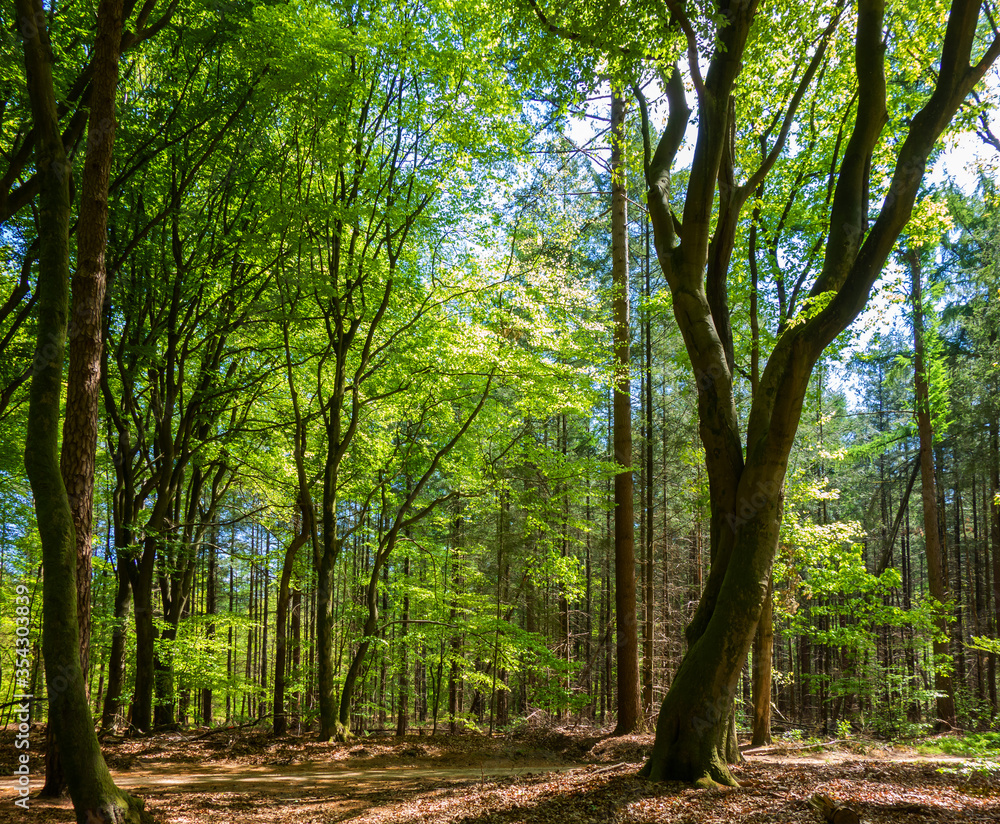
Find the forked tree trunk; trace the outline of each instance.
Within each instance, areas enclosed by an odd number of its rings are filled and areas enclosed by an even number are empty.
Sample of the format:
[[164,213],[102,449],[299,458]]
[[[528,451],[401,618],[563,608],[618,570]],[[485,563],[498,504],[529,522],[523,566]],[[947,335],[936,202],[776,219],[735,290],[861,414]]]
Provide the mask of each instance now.
[[721,588],[714,612],[703,635],[693,644],[684,658],[660,710],[653,751],[642,773],[651,778],[691,781],[704,786],[734,783],[726,762],[732,707],[741,670],[754,636],[761,606],[765,598],[771,560],[767,553],[748,551],[752,547],[776,545],[780,515],[780,496],[771,494],[763,501],[759,512],[740,531],[740,537]]
[[[734,401],[732,343],[727,292],[729,228],[737,225],[740,210],[769,169],[766,161],[743,185],[734,186],[731,145],[736,107],[732,98],[758,3],[727,4],[707,73],[702,78],[695,58],[690,67],[698,73],[699,121],[682,220],[672,213],[670,168],[686,129],[689,115],[682,76],[676,68],[667,84],[669,120],[654,154],[651,144],[648,113],[639,87],[650,211],[656,235],[657,253],[673,297],[673,308],[697,382],[699,421],[710,485],[713,561],[706,588],[687,634],[691,644],[660,710],[654,747],[642,774],[652,778],[694,781],[703,785],[736,784],[724,760],[729,711],[765,598],[779,531],[782,485],[811,373],[826,346],[858,316],[911,213],[929,154],[960,105],[1000,54],[1000,36],[993,41],[984,56],[969,66],[981,4],[970,0],[953,0],[933,91],[923,107],[909,120],[883,204],[872,222],[868,203],[873,156],[887,118],[883,0],[860,0],[856,17],[855,68],[859,86],[853,126],[836,174],[823,267],[809,293],[810,309],[782,328],[764,370],[747,419],[745,449]],[[839,19],[832,19],[802,80],[800,100]],[[721,213],[714,220],[711,205],[718,194]],[[787,129],[771,151],[776,159]]]

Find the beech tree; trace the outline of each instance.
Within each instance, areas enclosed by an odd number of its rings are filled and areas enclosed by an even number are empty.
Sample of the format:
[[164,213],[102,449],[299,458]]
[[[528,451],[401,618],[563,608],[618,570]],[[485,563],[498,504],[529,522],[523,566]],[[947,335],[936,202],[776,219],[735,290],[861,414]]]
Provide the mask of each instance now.
[[[925,82],[919,107],[884,147],[879,144],[889,115],[886,78],[887,58],[897,59],[892,38],[902,36],[897,22],[887,25],[885,2],[863,0],[843,18],[854,28],[852,123],[841,126],[842,153],[833,158],[830,177],[832,196],[825,214],[822,265],[796,315],[779,329],[743,430],[735,407],[735,381],[726,255],[748,199],[783,151],[797,105],[810,84],[801,81],[795,90],[774,89],[776,99],[786,101],[782,127],[764,162],[737,185],[734,134],[746,132],[738,97],[755,41],[771,37],[788,10],[740,0],[717,3],[712,19],[698,19],[680,3],[669,3],[672,25],[682,33],[696,99],[697,130],[686,192],[675,201],[670,177],[689,112],[681,69],[673,67],[666,85],[670,111],[666,127],[655,148],[649,116],[643,116],[649,206],[659,262],[671,292],[674,312],[697,382],[700,429],[710,484],[712,566],[701,601],[687,632],[690,646],[660,710],[654,748],[642,774],[652,778],[736,785],[725,760],[728,713],[765,599],[781,521],[783,479],[812,371],[827,345],[857,317],[908,219],[930,154],[949,122],[1000,53],[1000,36],[981,42],[981,3],[957,0],[951,4],[942,43],[925,36],[923,62],[936,65],[933,80]],[[810,81],[843,7],[810,8],[799,21],[807,30],[798,69]],[[705,25],[712,31],[706,73],[702,73]],[[869,202],[881,196],[883,204],[872,213]],[[767,79],[758,64],[753,77]],[[810,52],[807,44],[816,38],[820,44]]]

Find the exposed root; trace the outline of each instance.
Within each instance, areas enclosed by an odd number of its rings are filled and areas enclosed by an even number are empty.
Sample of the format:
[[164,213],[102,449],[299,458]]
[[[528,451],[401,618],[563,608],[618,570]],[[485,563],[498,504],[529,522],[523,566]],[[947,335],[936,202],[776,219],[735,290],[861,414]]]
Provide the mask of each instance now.
[[110,824],[154,824],[154,817],[145,810],[143,799],[132,796],[124,792],[119,791],[116,798],[107,801],[97,808],[76,809],[75,813],[78,824],[93,824],[99,822]]
[[739,787],[738,783],[718,753],[709,759],[708,764],[696,765],[685,759],[670,758],[669,754],[658,756],[654,752],[640,771],[638,776],[654,781],[682,781],[692,783],[695,787],[703,789],[719,789],[723,787]]

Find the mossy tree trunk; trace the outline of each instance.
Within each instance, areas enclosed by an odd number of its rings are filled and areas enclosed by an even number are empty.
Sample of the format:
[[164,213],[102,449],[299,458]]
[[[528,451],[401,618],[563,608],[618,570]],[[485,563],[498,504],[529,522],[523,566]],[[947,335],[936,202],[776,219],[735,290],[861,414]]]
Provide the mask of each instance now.
[[[80,635],[77,611],[77,543],[73,509],[60,468],[59,447],[62,384],[69,311],[69,229],[71,216],[70,177],[72,173],[60,135],[52,72],[53,54],[47,31],[45,9],[40,0],[16,0],[23,42],[28,91],[36,133],[35,164],[40,176],[38,209],[39,247],[37,346],[32,368],[24,462],[35,502],[44,569],[42,641],[50,717],[59,741],[72,744],[61,748],[61,764],[73,801],[77,821],[135,822],[152,820],[139,801],[118,789],[110,776],[94,730],[80,657]],[[121,3],[108,0],[99,6],[99,32],[94,55],[111,50],[117,65],[118,40],[106,40],[116,18],[120,31]],[[79,444],[74,448],[82,454],[87,445]]]

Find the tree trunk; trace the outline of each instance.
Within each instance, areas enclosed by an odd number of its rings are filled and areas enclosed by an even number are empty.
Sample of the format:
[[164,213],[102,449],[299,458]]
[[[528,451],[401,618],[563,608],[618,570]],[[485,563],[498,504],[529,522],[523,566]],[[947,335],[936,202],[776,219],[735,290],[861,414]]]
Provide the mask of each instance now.
[[[70,180],[71,170],[63,147],[52,77],[53,54],[46,27],[46,12],[40,0],[17,0],[16,7],[21,26],[29,98],[36,132],[35,166],[40,177],[37,342],[30,386],[24,462],[34,498],[43,559],[43,611],[42,640],[49,705],[49,723],[55,727],[59,741],[73,744],[60,749],[61,763],[72,798],[77,821],[152,822],[141,802],[116,788],[102,756],[92,722],[80,652],[81,642],[77,610],[77,560],[74,515],[59,464],[60,402],[67,330],[69,270]],[[112,104],[117,81],[118,40],[113,35],[121,27],[121,4],[109,1],[100,3],[94,54],[95,81],[98,96],[110,92]],[[83,443],[69,450],[84,452]]]
[[408,632],[410,603],[409,594],[410,560],[408,555],[404,560],[403,574],[404,578],[404,591],[400,632],[400,654],[398,682],[398,701],[396,735],[401,738],[406,735],[410,711],[409,700],[410,684],[409,679]]
[[771,691],[773,636],[773,579],[768,585],[764,606],[758,624],[753,647],[753,719],[752,746],[756,747],[771,743]]
[[[884,35],[885,11],[883,0],[861,0],[856,17],[854,68],[859,81],[852,127],[834,181],[823,266],[808,294],[808,311],[781,325],[747,417],[745,439],[735,403],[733,345],[729,315],[727,247],[730,251],[741,208],[757,186],[754,175],[767,175],[766,163],[742,185],[735,186],[732,135],[746,124],[735,124],[734,95],[758,2],[730,5],[716,32],[716,44],[704,78],[694,56],[689,68],[697,74],[698,134],[689,168],[682,216],[673,214],[670,169],[690,119],[683,79],[676,67],[667,82],[668,120],[654,153],[641,88],[635,87],[641,104],[649,206],[660,264],[672,293],[674,316],[682,333],[698,390],[698,417],[708,474],[711,508],[712,567],[699,606],[686,634],[691,645],[660,710],[654,747],[642,774],[652,778],[735,784],[724,759],[729,712],[764,602],[779,534],[782,486],[811,374],[824,349],[858,316],[910,216],[930,152],[962,102],[1000,54],[1000,39],[972,66],[970,62],[981,5],[956,2],[949,15],[934,90],[906,125],[907,134],[898,147],[887,195],[871,221],[870,180],[875,151],[887,120]],[[836,18],[822,35],[799,88],[804,95],[837,23]]]
[[630,372],[629,291],[627,216],[627,194],[625,182],[624,139],[625,102],[616,91],[612,98],[612,153],[611,166],[612,188],[612,259],[615,381],[614,386],[614,459],[619,466],[627,468],[615,475],[615,503],[614,512],[617,650],[618,717],[614,735],[624,735],[633,732],[641,723],[638,658],[638,638],[635,571]]
[[273,731],[276,736],[287,734],[287,718],[285,710],[285,696],[288,625],[287,617],[288,609],[291,598],[291,578],[298,549],[305,544],[309,536],[308,528],[303,524],[302,531],[295,535],[286,550],[279,586],[276,609],[275,652],[275,668],[273,706]]
[[[987,563],[986,568],[987,578],[992,571],[992,610],[990,614],[989,623],[996,637],[1000,638],[1000,420],[995,416],[990,423],[990,467],[989,504],[988,509],[990,542],[992,546],[992,569]],[[988,682],[988,690],[994,715],[1000,710],[998,703],[997,688],[996,655],[989,655],[987,664]],[[990,588],[986,587],[987,596],[985,599],[988,604]]]
[[176,726],[174,715],[175,699],[175,681],[173,667],[173,644],[176,638],[177,627],[169,622],[160,634],[161,645],[154,650],[153,665],[154,702],[153,713],[153,725],[155,729],[170,729]]
[[642,708],[645,714],[652,713],[654,680],[654,645],[655,641],[654,610],[655,573],[653,561],[654,549],[654,475],[653,432],[652,353],[650,311],[648,305],[651,295],[650,254],[650,242],[649,225],[647,220],[645,230],[645,264],[644,295],[647,305],[644,312],[643,322],[645,342],[643,377],[644,390],[643,409],[643,444],[645,461],[643,493],[644,497],[644,566],[645,572],[643,602],[644,607],[643,642]]
[[950,668],[951,660],[948,638],[947,604],[950,599],[950,589],[945,570],[939,528],[939,515],[934,462],[933,433],[930,406],[930,397],[924,353],[921,263],[918,250],[909,250],[906,255],[910,270],[914,339],[914,373],[916,413],[919,437],[925,550],[930,594],[938,603],[939,613],[935,623],[942,639],[933,641],[937,715],[937,728],[950,729],[956,726],[956,718],[953,682],[945,667]]
[[131,594],[127,571],[120,562],[117,574],[118,581],[114,606],[115,623],[112,634],[111,650],[109,656],[109,671],[107,691],[104,698],[101,726],[104,731],[113,727],[119,708],[125,672],[125,655],[128,629],[127,624]]
[[[337,706],[335,699],[333,633],[334,624],[333,607],[334,568],[341,541],[326,530],[333,528],[333,513],[324,511],[324,526],[323,547],[318,563],[317,574],[316,650],[318,661],[317,675],[320,710],[319,741],[328,741],[337,734],[338,726]],[[324,501],[324,510],[328,507]]]
[[738,531],[738,540],[711,619],[703,634],[690,648],[683,660],[660,710],[653,751],[641,774],[659,780],[667,779],[690,781],[702,786],[734,783],[724,759],[730,739],[731,713],[740,673],[754,636],[770,573],[771,555],[749,552],[750,547],[776,545],[780,513],[779,496],[775,495],[763,503],[760,512]]
[[[208,550],[209,554],[205,598],[205,615],[214,616],[217,612],[217,580],[218,576],[217,561],[217,549],[219,538],[219,526],[217,522],[213,528]],[[202,722],[207,726],[211,727],[214,719],[213,702],[213,689],[209,686],[201,689],[201,712]],[[216,627],[214,623],[210,623],[206,629],[207,638],[211,639],[215,638]]]
[[[74,524],[77,562],[77,621],[84,688],[89,695],[88,679],[91,629],[91,591],[93,499],[100,385],[104,295],[106,284],[105,254],[108,210],[108,187],[115,131],[119,49],[122,29],[122,0],[104,0],[99,8],[89,103],[88,131],[77,230],[77,268],[72,278],[72,302],[68,330],[69,345],[67,383],[60,468]],[[59,730],[49,721],[44,795],[58,796],[66,783],[60,765]],[[72,175],[69,165],[64,173]]]
[[129,569],[135,625],[136,641],[135,679],[131,712],[131,727],[139,733],[148,733],[153,729],[154,660],[155,643],[158,636],[154,623],[152,596],[153,559],[155,555],[152,537],[147,537],[139,564]]

